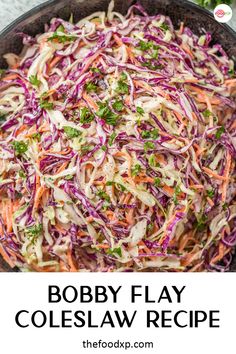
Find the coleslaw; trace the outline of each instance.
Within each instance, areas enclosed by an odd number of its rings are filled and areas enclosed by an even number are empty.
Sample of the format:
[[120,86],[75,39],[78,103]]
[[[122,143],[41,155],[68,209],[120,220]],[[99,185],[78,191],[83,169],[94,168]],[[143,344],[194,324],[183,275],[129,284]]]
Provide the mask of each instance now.
[[113,0],[106,12],[97,12],[74,24],[72,16],[68,22],[55,17],[45,28],[45,33],[32,37],[22,33],[24,47],[20,55],[10,53],[5,55],[9,68],[1,71],[0,88],[0,253],[9,265],[25,271],[179,271],[228,271],[236,243],[236,184],[235,175],[236,137],[236,116],[234,64],[219,44],[211,45],[211,36],[208,32],[198,37],[182,24],[175,30],[170,18],[163,15],[149,16],[140,5],[131,6],[125,16],[113,11]]

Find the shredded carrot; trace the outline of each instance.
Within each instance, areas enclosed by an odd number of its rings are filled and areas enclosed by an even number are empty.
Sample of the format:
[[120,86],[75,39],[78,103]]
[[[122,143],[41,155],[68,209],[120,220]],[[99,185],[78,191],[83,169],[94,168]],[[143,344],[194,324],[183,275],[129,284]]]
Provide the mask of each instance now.
[[83,96],[84,99],[88,102],[89,106],[90,106],[95,110],[97,111],[98,110],[98,106],[88,94],[84,91]]
[[196,189],[202,189],[202,191],[205,187],[203,185],[191,184],[191,188]]
[[16,136],[17,136],[21,133],[28,128],[27,125],[23,125],[19,127],[16,132]]
[[194,56],[190,48],[187,44],[181,44],[181,46],[186,53],[189,54],[189,55],[193,60]]
[[219,243],[218,251],[218,255],[217,255],[212,259],[211,260],[211,264],[214,264],[220,261],[230,250],[230,248],[226,248],[228,247],[223,244],[224,243]]
[[178,33],[181,35],[183,33],[184,27],[184,22],[182,22],[181,21],[180,26]]
[[53,58],[49,65],[49,72],[55,65],[56,67],[56,64],[63,58],[59,56],[60,57],[57,57]]
[[79,237],[87,236],[87,233],[83,231],[79,231],[77,234],[78,238]]
[[207,200],[210,206],[213,207],[214,205],[214,204],[213,200],[209,197],[207,197]]
[[141,177],[143,176],[138,176],[134,178],[134,181],[137,183],[154,183],[155,179],[154,181],[154,178],[147,176],[145,176]]
[[97,244],[96,247],[98,248],[105,249],[109,249],[110,248],[108,244]]
[[96,51],[96,53],[90,57],[86,64],[83,68],[81,72],[81,74],[82,74],[87,71],[89,67],[91,67],[92,64],[97,58],[100,54],[101,50],[97,50],[99,51]]
[[69,248],[67,254],[68,263],[70,267],[70,272],[78,272],[78,271],[74,264],[72,256],[72,252]]
[[1,79],[3,81],[8,81],[13,80],[18,78],[20,76],[17,74],[12,73],[14,74],[10,74],[6,76]]
[[143,241],[140,241],[139,244],[146,253],[148,254],[152,253],[150,249],[147,247]]
[[167,193],[169,196],[173,197],[174,193],[174,188],[171,187],[167,185],[164,185],[162,188],[166,194]]
[[174,113],[178,120],[185,126],[187,126],[187,122],[183,120],[183,118],[180,113],[175,111]]
[[212,96],[213,97],[208,96],[201,88],[191,85],[191,90],[196,92],[199,94],[196,97],[196,99],[200,102],[204,102],[210,104],[218,105],[221,104],[221,100],[216,97]]
[[232,79],[229,79],[225,80],[225,84],[229,84],[233,83],[236,84],[236,78]]
[[63,163],[58,169],[55,174],[58,174],[65,170],[68,165],[69,161],[67,161]]
[[48,189],[44,186],[40,186],[36,191],[34,202],[33,209],[33,213],[38,209],[40,202],[41,197],[42,199],[43,193]]
[[197,78],[187,78],[189,79],[185,79],[185,83],[198,83],[199,81],[199,79]]
[[64,235],[67,233],[67,230],[65,229],[64,228],[60,222],[58,220],[55,225],[56,230]]
[[210,169],[205,167],[202,167],[203,170],[210,176],[216,179],[221,181],[225,181],[226,179],[226,177],[224,176],[222,176],[216,173]]
[[113,36],[115,40],[115,42],[116,42],[118,46],[122,46],[123,44],[122,40],[121,39],[117,34],[113,34]]
[[7,211],[6,215],[7,219],[7,231],[8,233],[12,232],[12,228],[13,216],[13,205],[10,199],[7,203]]
[[0,254],[5,261],[6,262],[8,263],[11,268],[15,268],[13,267],[15,266],[13,262],[7,253],[4,249],[1,243],[0,244]]
[[236,120],[234,120],[231,125],[230,128],[230,130],[236,129]]
[[180,241],[178,250],[182,253],[189,242],[190,241],[194,244],[198,241],[194,238],[193,233],[191,230],[190,232],[189,232],[182,236]]
[[190,265],[196,257],[198,251],[194,250],[186,255],[185,256],[181,261],[181,265],[186,267]]
[[226,164],[224,175],[225,180],[222,186],[222,201],[225,202],[226,198],[227,188],[229,181],[229,177],[231,162],[231,156],[228,150],[227,149]]
[[195,143],[193,145],[196,150],[197,150],[196,153],[196,157],[199,157],[204,151],[204,149],[200,148],[200,146]]
[[94,220],[95,219],[91,216],[90,216],[86,218],[86,221],[89,223],[93,222]]
[[134,215],[134,211],[135,210],[131,209],[127,212],[126,213],[126,219],[129,225],[132,225],[134,222],[133,213]]

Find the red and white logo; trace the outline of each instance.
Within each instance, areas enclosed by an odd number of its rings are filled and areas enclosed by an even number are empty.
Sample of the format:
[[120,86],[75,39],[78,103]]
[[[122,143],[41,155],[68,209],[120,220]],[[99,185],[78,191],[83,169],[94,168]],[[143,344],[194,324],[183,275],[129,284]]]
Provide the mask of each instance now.
[[220,18],[221,18],[225,15],[225,11],[221,10],[223,9],[218,9],[215,13],[216,16]]
[[216,7],[214,10],[214,15],[215,19],[219,22],[224,23],[228,22],[232,17],[232,10],[228,5],[224,4],[221,4],[217,6]]

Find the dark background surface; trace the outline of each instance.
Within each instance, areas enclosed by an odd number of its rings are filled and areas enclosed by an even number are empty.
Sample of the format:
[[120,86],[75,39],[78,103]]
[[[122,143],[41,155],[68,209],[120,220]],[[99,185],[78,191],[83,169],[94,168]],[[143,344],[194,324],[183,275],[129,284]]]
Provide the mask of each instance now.
[[[49,22],[52,17],[59,17],[68,20],[72,12],[76,21],[89,15],[93,12],[102,10],[106,11],[110,0],[56,0],[52,0],[35,8],[26,14],[22,16],[12,24],[7,27],[4,31],[0,33],[0,67],[6,67],[6,63],[2,57],[3,54],[10,52],[20,53],[23,44],[16,33],[23,32],[34,35],[44,31],[44,24]],[[226,25],[221,24],[215,21],[213,16],[207,11],[189,2],[182,0],[139,0],[150,15],[161,13],[170,17],[175,27],[177,28],[182,20],[197,35],[204,33],[204,29],[211,32],[214,42],[220,43],[229,56],[233,57],[236,63],[236,33]],[[125,14],[129,6],[137,2],[128,0],[117,0],[115,3],[115,10]],[[0,257],[0,271],[12,271],[3,261]],[[235,257],[230,271],[236,271],[236,257]]]

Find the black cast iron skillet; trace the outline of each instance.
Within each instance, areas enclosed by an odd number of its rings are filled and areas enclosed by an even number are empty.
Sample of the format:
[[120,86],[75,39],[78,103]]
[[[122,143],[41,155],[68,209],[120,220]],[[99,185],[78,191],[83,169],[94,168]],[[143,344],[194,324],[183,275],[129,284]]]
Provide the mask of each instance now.
[[[0,68],[7,67],[2,55],[9,52],[20,53],[22,47],[22,43],[21,39],[17,33],[22,32],[29,34],[33,36],[44,31],[44,25],[49,22],[52,17],[59,17],[68,20],[73,12],[74,20],[76,21],[96,11],[107,10],[110,0],[50,0],[36,7],[16,20],[0,33]],[[233,58],[236,63],[236,33],[228,26],[217,22],[209,11],[205,10],[194,4],[184,0],[140,0],[139,2],[143,5],[147,12],[151,15],[158,13],[170,16],[175,27],[179,26],[180,22],[183,21],[195,33],[199,35],[205,32],[204,30],[211,32],[214,42],[220,43],[229,56]],[[115,10],[125,14],[130,5],[136,3],[136,0],[115,0]],[[0,271],[12,271],[4,261],[0,257]],[[236,271],[236,255],[231,266],[231,271]]]

